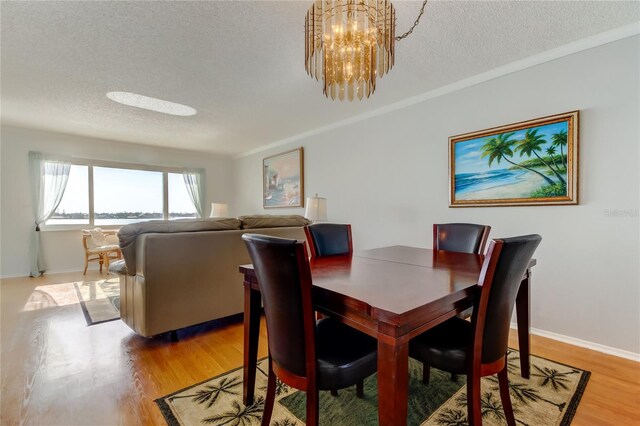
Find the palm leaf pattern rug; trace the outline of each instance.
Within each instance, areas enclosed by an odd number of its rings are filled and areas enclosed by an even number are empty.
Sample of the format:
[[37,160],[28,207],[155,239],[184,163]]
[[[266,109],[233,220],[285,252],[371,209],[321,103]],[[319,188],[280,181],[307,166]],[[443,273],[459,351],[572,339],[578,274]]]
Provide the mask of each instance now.
[[[242,367],[155,400],[170,426],[183,425],[244,426],[260,424],[266,391],[267,365],[266,358],[258,362],[256,385],[256,399],[253,405],[245,406],[242,402]],[[520,376],[519,353],[511,349],[508,354],[508,362],[511,397],[517,424],[522,425],[570,425],[591,373],[576,368],[531,355],[531,378],[527,381]],[[409,406],[408,425],[457,426],[467,425],[466,393],[465,376],[459,376],[454,383],[449,374],[432,368],[429,386],[421,384],[422,365],[410,358],[409,367]],[[377,400],[377,380],[374,374],[365,381],[365,395],[362,399],[355,397],[355,387],[340,390],[338,397],[332,397],[328,391],[320,393],[320,425],[378,425]],[[306,394],[277,381],[276,402],[271,422],[272,426],[300,426],[305,424],[305,414]],[[499,425],[506,424],[500,400],[497,377],[489,376],[482,379],[482,415],[484,425]]]

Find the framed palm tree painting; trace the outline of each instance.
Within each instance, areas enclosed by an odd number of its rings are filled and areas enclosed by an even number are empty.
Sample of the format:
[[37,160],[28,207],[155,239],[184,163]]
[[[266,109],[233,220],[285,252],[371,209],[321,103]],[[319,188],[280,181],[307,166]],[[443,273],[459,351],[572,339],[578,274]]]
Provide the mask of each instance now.
[[537,205],[578,204],[578,124],[579,110],[449,137],[449,155],[450,207]]

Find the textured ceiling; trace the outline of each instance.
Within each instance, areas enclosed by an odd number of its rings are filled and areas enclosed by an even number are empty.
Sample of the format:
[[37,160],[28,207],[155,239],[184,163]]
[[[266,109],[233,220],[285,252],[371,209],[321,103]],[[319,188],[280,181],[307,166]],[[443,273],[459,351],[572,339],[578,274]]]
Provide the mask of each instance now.
[[[310,79],[304,71],[303,17],[311,1],[175,2],[1,2],[1,81],[2,123],[118,140],[217,153],[238,154],[372,110],[588,36],[640,21],[640,2],[430,1],[422,21],[411,36],[396,45],[396,67],[380,81],[371,99],[353,103],[325,100],[320,83]],[[188,105],[199,110],[196,116],[176,117],[117,104],[104,95],[111,91],[128,91]],[[418,13],[421,2],[396,1],[398,34],[408,29]]]

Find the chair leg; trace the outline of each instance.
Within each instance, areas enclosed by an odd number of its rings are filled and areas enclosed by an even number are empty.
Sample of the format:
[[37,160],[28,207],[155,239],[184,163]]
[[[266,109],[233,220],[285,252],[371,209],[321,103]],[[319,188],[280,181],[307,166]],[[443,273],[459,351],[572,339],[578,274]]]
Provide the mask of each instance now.
[[467,394],[468,416],[468,422],[469,426],[478,426],[482,425],[481,412],[481,399],[480,376],[467,375]]
[[264,409],[262,419],[261,426],[268,426],[270,422],[274,405],[275,398],[276,382],[276,377],[272,367],[272,362],[269,358],[269,367],[267,389],[266,397],[264,405]]
[[331,389],[330,391],[332,396],[337,397],[338,395],[338,391],[335,389]]
[[516,425],[509,393],[509,387],[507,371],[507,366],[504,367],[498,374],[500,394],[504,412],[508,426],[514,426]]
[[104,261],[102,255],[100,255],[99,260],[99,266],[100,264],[99,269],[101,275],[102,273],[103,265]]
[[429,384],[430,376],[430,367],[428,364],[424,363],[423,364],[423,375],[422,380],[423,384]]
[[364,396],[364,379],[356,384],[356,396],[359,398],[363,398]]
[[107,274],[109,275],[110,274],[109,271],[110,262],[109,257],[109,253],[105,253],[104,256],[105,265]]
[[86,274],[88,267],[88,255],[85,255],[85,265],[83,275],[87,275]]
[[319,422],[319,395],[318,390],[307,391],[306,421],[306,426],[318,426]]

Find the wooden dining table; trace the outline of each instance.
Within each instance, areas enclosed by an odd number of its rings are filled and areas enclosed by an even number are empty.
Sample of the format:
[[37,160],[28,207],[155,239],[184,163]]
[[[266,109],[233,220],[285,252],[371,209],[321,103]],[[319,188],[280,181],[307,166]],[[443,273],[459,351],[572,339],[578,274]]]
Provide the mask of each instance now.
[[[480,255],[441,251],[404,246],[391,246],[357,252],[350,256],[338,256],[310,259],[310,267],[313,281],[312,294],[315,309],[363,332],[378,340],[378,408],[380,425],[407,425],[408,375],[408,351],[410,339],[473,306],[484,256]],[[261,310],[260,286],[252,265],[241,265],[239,269],[244,276],[244,364],[243,400],[246,405],[253,404]],[[531,267],[537,263],[532,260],[522,280],[517,297],[516,304],[521,373],[524,378],[529,378],[529,341]]]

